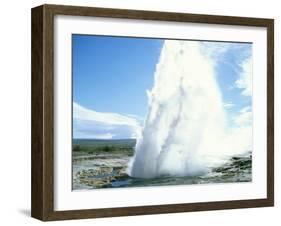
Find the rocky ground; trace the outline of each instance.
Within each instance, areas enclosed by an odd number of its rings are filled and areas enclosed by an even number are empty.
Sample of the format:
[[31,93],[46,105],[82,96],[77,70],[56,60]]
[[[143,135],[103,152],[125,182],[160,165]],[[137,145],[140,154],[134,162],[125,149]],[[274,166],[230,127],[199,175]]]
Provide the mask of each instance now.
[[94,188],[101,188],[108,187],[111,183],[128,177],[126,173],[126,167],[130,157],[126,155],[116,154],[106,154],[102,154],[89,155],[85,156],[74,157],[73,162],[73,189]]
[[117,187],[148,186],[159,185],[193,184],[216,183],[239,182],[248,182],[252,179],[251,169],[252,171],[252,157],[250,153],[243,156],[232,157],[227,163],[219,167],[212,169],[209,174],[193,177],[167,177],[151,179],[138,179],[129,177],[126,173],[126,167],[130,159],[130,156],[119,153],[104,153],[100,154],[74,156],[73,160],[73,190],[86,189]]

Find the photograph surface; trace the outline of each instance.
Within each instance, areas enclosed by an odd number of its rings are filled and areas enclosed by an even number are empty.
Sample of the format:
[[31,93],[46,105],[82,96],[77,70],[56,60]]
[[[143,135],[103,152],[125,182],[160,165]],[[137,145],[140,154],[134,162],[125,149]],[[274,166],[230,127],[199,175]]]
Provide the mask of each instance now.
[[72,181],[72,190],[82,190],[108,188],[202,184],[223,183],[243,183],[252,182],[252,43],[194,40],[174,40],[166,39],[72,34]]

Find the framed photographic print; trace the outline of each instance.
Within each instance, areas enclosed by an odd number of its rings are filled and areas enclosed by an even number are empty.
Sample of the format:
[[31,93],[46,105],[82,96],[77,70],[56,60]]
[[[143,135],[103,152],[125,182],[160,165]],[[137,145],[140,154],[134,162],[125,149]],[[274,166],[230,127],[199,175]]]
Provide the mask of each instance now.
[[76,219],[210,210],[273,206],[274,200],[274,20],[269,19],[175,13],[52,5],[43,5],[32,9],[32,216],[45,221],[50,220]]

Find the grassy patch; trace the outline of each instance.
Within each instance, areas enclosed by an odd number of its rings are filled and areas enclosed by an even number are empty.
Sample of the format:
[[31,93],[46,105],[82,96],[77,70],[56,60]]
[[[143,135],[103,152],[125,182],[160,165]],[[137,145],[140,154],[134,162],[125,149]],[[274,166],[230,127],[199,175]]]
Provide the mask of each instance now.
[[111,153],[118,153],[125,154],[129,156],[132,156],[134,152],[134,149],[136,142],[134,139],[116,140],[99,140],[79,139],[73,139],[73,145],[72,149],[74,155],[87,154]]

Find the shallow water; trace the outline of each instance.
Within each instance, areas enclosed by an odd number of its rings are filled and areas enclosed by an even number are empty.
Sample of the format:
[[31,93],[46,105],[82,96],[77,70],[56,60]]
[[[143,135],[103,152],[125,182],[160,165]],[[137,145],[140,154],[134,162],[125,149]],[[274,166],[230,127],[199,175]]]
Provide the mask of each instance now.
[[130,157],[126,155],[116,154],[101,154],[91,155],[85,154],[85,155],[73,157],[73,190],[105,188],[130,187],[154,186],[169,185],[179,185],[196,184],[219,183],[242,182],[251,182],[252,178],[252,157],[250,151],[248,153],[242,156],[237,156],[230,158],[224,165],[209,170],[209,172],[203,175],[197,176],[188,176],[184,177],[166,176],[151,179],[133,178],[126,174],[126,167],[130,159]]

